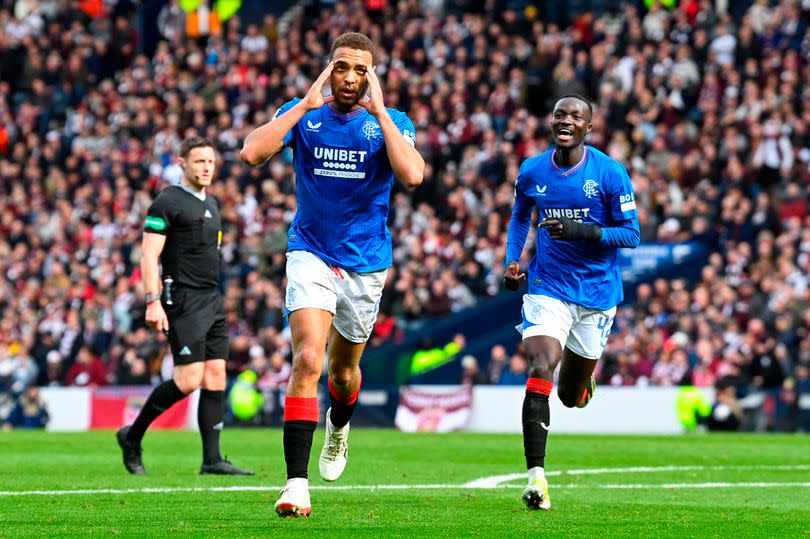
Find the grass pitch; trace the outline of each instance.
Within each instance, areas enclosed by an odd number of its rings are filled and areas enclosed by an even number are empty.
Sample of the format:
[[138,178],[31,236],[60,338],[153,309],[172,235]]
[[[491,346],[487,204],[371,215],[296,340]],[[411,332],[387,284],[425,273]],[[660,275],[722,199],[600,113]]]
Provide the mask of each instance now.
[[123,468],[113,432],[65,434],[17,431],[0,434],[0,537],[91,536],[156,537],[457,537],[461,536],[502,537],[810,537],[810,436],[772,435],[703,435],[676,437],[593,436],[551,435],[547,463],[553,508],[548,512],[529,512],[520,504],[524,467],[520,435],[407,434],[386,430],[355,430],[351,432],[349,466],[340,481],[328,484],[318,478],[317,461],[324,429],[317,431],[310,466],[313,512],[309,519],[280,520],[272,508],[285,479],[280,430],[225,430],[222,445],[233,463],[256,470],[256,477],[199,476],[200,442],[197,433],[150,431],[144,442],[145,477],[130,476]]

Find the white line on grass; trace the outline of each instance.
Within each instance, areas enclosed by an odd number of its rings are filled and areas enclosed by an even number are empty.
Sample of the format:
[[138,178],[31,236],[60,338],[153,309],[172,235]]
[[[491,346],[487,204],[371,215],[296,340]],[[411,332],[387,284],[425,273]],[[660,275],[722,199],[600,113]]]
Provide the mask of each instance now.
[[[282,486],[231,486],[229,487],[173,487],[114,489],[39,490],[19,491],[0,491],[1,497],[20,496],[53,496],[110,494],[114,495],[129,494],[142,494],[200,492],[212,493],[223,492],[279,492]],[[571,489],[578,488],[601,489],[693,489],[728,488],[810,488],[810,482],[746,482],[742,483],[724,482],[704,483],[633,484],[584,485],[580,484],[553,485],[553,489]],[[317,485],[309,486],[311,490],[345,491],[376,490],[482,490],[518,488],[514,485],[496,485],[485,487],[476,487],[454,484],[420,484],[414,485],[396,484],[382,485],[356,485],[334,486]]]
[[[692,471],[718,471],[741,470],[810,470],[810,465],[760,465],[738,466],[733,465],[701,466],[696,465],[692,466],[671,466],[649,467],[603,468],[580,469],[556,471],[545,471],[546,477],[573,475],[598,475],[616,473],[646,473]],[[526,472],[483,477],[462,485],[467,488],[490,488],[498,486],[502,483],[526,478]]]
[[[282,486],[244,486],[208,487],[154,487],[119,489],[31,490],[23,491],[0,491],[0,497],[21,496],[53,496],[72,495],[178,493],[185,492],[279,492]],[[525,478],[526,473],[515,473],[482,478],[463,484],[420,484],[416,485],[398,484],[368,485],[311,485],[309,489],[318,490],[349,491],[356,490],[462,490],[513,488],[517,486],[503,483]],[[768,470],[810,470],[810,465],[771,465],[727,466],[672,466],[650,467],[596,468],[546,472],[546,476],[587,475],[598,475],[614,473],[643,473],[685,471]],[[586,488],[609,489],[675,489],[698,488],[760,488],[810,487],[810,482],[752,482],[740,483],[718,482],[699,483],[637,484],[607,484],[603,485],[553,484],[554,489]]]

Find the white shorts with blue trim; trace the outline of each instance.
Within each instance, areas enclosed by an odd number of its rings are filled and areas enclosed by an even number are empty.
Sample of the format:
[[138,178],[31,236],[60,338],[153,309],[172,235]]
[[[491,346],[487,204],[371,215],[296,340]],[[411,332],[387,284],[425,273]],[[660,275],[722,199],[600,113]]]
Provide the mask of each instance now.
[[524,339],[536,336],[547,336],[558,340],[561,346],[584,358],[597,360],[603,355],[616,311],[616,307],[606,310],[592,309],[543,295],[525,294],[523,298],[523,323],[515,327]]
[[378,314],[379,306],[387,274],[387,269],[369,273],[360,274],[329,265],[316,255],[307,251],[295,250],[287,253],[286,277],[287,275],[286,306],[288,313],[305,308],[315,308],[328,311],[334,315],[333,325],[342,336],[354,343],[363,343],[369,339]]

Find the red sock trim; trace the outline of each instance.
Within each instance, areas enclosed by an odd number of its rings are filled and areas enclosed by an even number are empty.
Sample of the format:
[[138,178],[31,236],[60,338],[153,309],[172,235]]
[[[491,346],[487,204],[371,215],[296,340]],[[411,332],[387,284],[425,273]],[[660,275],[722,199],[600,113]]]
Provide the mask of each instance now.
[[333,384],[330,378],[328,378],[328,386],[329,392],[331,396],[334,400],[343,404],[350,405],[354,404],[357,400],[362,382],[362,377],[358,385],[358,389],[352,394],[348,396],[341,395],[337,390]]
[[310,398],[292,397],[287,397],[285,401],[284,414],[284,421],[290,421],[297,420],[318,422],[319,418],[319,407],[317,397]]
[[529,378],[526,386],[526,390],[530,392],[537,393],[545,395],[550,395],[553,388],[553,383],[549,381],[538,378]]

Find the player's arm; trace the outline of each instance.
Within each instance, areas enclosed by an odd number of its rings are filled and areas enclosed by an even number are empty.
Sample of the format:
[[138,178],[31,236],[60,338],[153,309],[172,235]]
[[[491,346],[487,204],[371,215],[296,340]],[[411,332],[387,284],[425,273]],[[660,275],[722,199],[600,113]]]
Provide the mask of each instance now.
[[636,248],[640,242],[640,231],[635,202],[633,188],[624,167],[617,163],[615,169],[611,171],[605,184],[606,190],[606,202],[612,222],[611,226],[603,227],[597,224],[581,223],[572,219],[563,217],[543,220],[539,227],[546,229],[553,240],[566,241],[588,241],[611,247]]
[[160,281],[159,258],[164,248],[171,220],[168,210],[166,199],[158,197],[149,208],[145,222],[141,251],[140,269],[147,298],[145,321],[148,326],[160,331],[167,332],[169,327],[168,320],[161,303],[159,300],[161,291]]
[[373,66],[366,74],[369,84],[371,99],[358,103],[374,115],[380,125],[384,139],[388,158],[396,179],[406,188],[411,189],[421,184],[424,176],[425,162],[414,146],[414,139],[401,131],[384,106],[381,87]]
[[277,111],[271,121],[255,129],[246,137],[239,158],[245,163],[251,166],[262,164],[274,155],[280,152],[291,139],[291,131],[307,112],[316,109],[333,100],[333,96],[323,97],[322,92],[322,87],[331,74],[334,63],[330,62],[310,88],[304,99],[297,102],[291,101]]
[[505,263],[504,284],[507,289],[514,291],[518,290],[526,278],[525,273],[520,273],[520,260],[530,228],[534,203],[532,199],[524,194],[521,181],[523,170],[519,172],[515,188],[515,199],[512,213],[508,227]]

